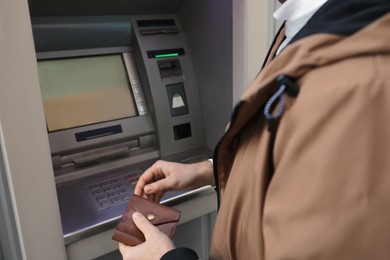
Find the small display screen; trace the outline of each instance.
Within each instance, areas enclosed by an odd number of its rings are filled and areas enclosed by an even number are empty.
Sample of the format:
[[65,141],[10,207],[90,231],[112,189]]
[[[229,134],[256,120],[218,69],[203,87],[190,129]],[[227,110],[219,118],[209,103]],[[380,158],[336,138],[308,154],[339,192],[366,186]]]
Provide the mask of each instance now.
[[129,117],[136,116],[137,112],[126,69],[123,58],[121,54],[109,55],[58,59],[52,60],[42,60],[38,62],[38,69],[46,120],[49,132],[87,125]]

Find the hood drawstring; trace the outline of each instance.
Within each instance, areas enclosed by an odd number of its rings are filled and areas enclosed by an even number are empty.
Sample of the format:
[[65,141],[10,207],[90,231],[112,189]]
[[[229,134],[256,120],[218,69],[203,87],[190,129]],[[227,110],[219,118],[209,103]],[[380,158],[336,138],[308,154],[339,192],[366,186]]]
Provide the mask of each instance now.
[[[279,88],[273,96],[269,99],[264,108],[264,114],[263,112],[265,118],[268,122],[269,126],[268,127],[268,131],[273,132],[276,128],[276,124],[278,120],[282,115],[284,111],[285,103],[285,99],[283,94],[286,92],[290,97],[295,97],[299,94],[299,89],[297,85],[293,81],[293,79],[285,75],[280,75],[274,80],[279,87]],[[279,104],[277,112],[272,113],[271,111],[277,100],[279,100]]]

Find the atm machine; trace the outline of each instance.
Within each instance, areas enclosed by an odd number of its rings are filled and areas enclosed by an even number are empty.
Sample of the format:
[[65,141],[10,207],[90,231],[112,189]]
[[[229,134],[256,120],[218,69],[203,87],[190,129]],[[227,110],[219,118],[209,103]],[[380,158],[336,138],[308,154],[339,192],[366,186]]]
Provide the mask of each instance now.
[[[189,48],[176,15],[133,15],[125,16],[33,17],[32,23],[41,91],[49,141],[65,243],[70,248],[79,242],[113,228],[120,218],[133,192],[139,176],[158,159],[187,163],[203,161],[211,157],[211,149],[207,146],[201,98]],[[206,197],[210,199],[202,207],[202,215],[211,214],[216,208],[213,187],[203,187],[197,190],[186,192],[168,192],[161,202],[172,206],[190,202],[198,197]],[[190,244],[197,240],[201,243],[208,240],[211,230],[206,230],[202,236],[189,240]],[[182,213],[189,221],[199,217],[199,212],[192,213],[187,211]]]
[[[5,0],[0,3],[1,22],[0,120],[0,258],[11,259],[116,259],[121,257],[116,253],[117,243],[111,240],[112,231],[124,209],[138,176],[156,160],[163,159],[187,163],[208,159],[226,126],[234,103],[250,79],[257,73],[263,50],[252,38],[263,42],[268,20],[268,5],[254,0],[163,0],[111,0],[67,0],[29,0],[19,1]],[[215,193],[212,187],[204,187],[198,190],[182,193],[170,193],[163,199],[163,203],[180,209],[183,215],[175,237],[176,245],[193,247],[201,258],[207,259],[209,240],[216,207]]]

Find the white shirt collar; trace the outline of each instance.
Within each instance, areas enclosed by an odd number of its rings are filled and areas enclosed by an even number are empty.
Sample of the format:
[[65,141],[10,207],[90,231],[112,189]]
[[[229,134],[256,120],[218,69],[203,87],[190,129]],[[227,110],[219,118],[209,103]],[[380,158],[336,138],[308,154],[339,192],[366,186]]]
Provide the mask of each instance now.
[[312,10],[320,8],[327,0],[288,0],[280,6],[274,13],[273,15],[275,19],[282,20],[291,20],[296,19],[312,11]]
[[307,22],[314,14],[327,0],[287,0],[282,6],[278,8],[274,14],[274,18],[279,19],[286,20],[285,27],[285,34],[286,38],[281,44],[278,49],[276,55],[279,55],[280,53]]

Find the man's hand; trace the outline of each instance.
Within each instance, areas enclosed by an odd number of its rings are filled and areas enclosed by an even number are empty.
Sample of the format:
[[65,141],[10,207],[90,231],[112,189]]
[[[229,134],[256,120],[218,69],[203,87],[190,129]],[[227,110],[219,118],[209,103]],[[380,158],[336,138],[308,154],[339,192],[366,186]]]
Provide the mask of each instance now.
[[122,256],[124,260],[154,260],[159,259],[166,253],[171,250],[175,248],[174,244],[167,235],[163,233],[149,222],[149,220],[140,213],[137,212],[133,214],[133,220],[136,225],[141,231],[144,235],[146,240],[145,242],[139,245],[133,247],[129,246],[119,243],[119,249]]
[[165,161],[158,161],[144,172],[139,179],[135,188],[134,194],[159,202],[162,196],[168,191],[177,190],[175,191],[195,189],[207,185],[214,185],[213,167],[211,162],[207,161],[191,164],[184,164]]

